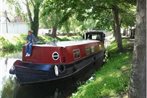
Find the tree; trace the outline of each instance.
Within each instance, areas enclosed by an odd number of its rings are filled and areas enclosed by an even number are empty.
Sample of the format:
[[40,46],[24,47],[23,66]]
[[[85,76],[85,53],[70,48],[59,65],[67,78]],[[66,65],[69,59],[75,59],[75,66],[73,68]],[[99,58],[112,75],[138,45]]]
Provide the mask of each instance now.
[[113,24],[114,28],[113,31],[114,29],[114,34],[117,44],[119,51],[122,51],[123,50],[122,41],[120,30],[121,25],[119,15],[119,7],[117,5],[113,5],[112,8],[113,15],[114,19],[114,23]]
[[36,37],[38,35],[39,21],[39,16],[40,8],[43,2],[43,0],[29,0],[21,1],[21,2],[18,0],[7,0],[7,2],[9,5],[14,7],[17,15],[21,15],[25,17],[23,18],[27,18],[25,16],[26,14],[22,12],[22,7],[21,6],[22,4],[26,6],[28,17],[28,19],[30,23],[30,27]]
[[[136,12],[136,5],[129,4],[123,7],[130,6],[126,8],[128,8],[128,10],[126,11],[121,11],[123,12],[119,14],[122,14],[120,15],[121,17],[121,21],[122,27],[127,28],[128,28],[128,26],[132,27],[135,26]],[[123,9],[125,9],[124,7]]]
[[130,98],[146,98],[146,93],[145,95],[146,91],[146,0],[137,0],[137,8],[136,27],[135,40],[134,49],[133,62],[132,71],[131,82],[129,94]]
[[[68,8],[72,9],[75,14],[77,15],[77,19],[80,21],[83,21],[88,19],[90,15],[90,19],[91,17],[95,20],[100,19],[104,19],[102,21],[104,22],[100,22],[101,20],[96,24],[99,26],[101,26],[98,24],[105,23],[105,24],[104,24],[102,25],[104,29],[104,25],[106,25],[106,24],[106,22],[110,23],[110,22],[107,21],[110,21],[103,18],[102,17],[102,16],[104,17],[111,16],[109,15],[110,13],[112,17],[112,19],[109,20],[113,22],[113,24],[111,23],[111,24],[113,28],[115,39],[117,43],[118,49],[120,51],[122,51],[123,50],[122,41],[120,30],[121,24],[122,23],[121,20],[122,17],[120,16],[122,12],[127,12],[126,7],[128,10],[130,6],[127,6],[125,5],[134,4],[135,0],[130,0],[132,1],[128,0],[127,1],[125,0],[108,0],[110,1],[102,0],[91,0],[93,1],[86,0],[82,1],[84,0],[61,0],[63,1],[58,1],[63,5],[58,7],[60,9],[68,9]],[[106,12],[107,10],[107,15],[101,15],[102,14],[104,13],[102,12]],[[111,11],[111,13],[109,12]],[[131,17],[130,19],[132,19]],[[113,18],[113,21],[112,20]]]
[[64,2],[59,0],[44,0],[46,1],[42,4],[44,5],[42,9],[42,13],[41,16],[42,18],[47,17],[49,17],[45,19],[49,22],[49,23],[52,29],[52,37],[56,37],[57,29],[58,28],[60,28],[63,24],[63,23],[67,21],[71,15],[72,11],[71,9],[68,9],[68,7],[63,8],[65,9],[62,8],[64,4]]
[[[31,27],[31,31],[32,29],[34,34],[37,38],[38,33],[39,23],[39,15],[40,7],[43,1],[44,0],[29,0],[31,1],[25,0],[27,2],[25,3],[27,10],[29,19]],[[32,6],[33,7],[33,11],[31,11],[30,6]]]

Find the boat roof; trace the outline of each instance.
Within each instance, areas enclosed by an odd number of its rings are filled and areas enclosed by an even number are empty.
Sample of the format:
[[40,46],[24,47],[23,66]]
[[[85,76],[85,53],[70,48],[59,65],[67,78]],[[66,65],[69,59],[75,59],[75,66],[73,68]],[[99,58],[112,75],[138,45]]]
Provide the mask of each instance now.
[[45,44],[36,44],[32,46],[45,47],[63,47],[72,46],[85,44],[98,42],[100,41],[96,40],[79,40],[77,41],[64,41],[56,42],[52,42]]
[[93,34],[104,33],[104,31],[100,30],[95,31],[97,30],[93,31],[87,31],[86,34]]

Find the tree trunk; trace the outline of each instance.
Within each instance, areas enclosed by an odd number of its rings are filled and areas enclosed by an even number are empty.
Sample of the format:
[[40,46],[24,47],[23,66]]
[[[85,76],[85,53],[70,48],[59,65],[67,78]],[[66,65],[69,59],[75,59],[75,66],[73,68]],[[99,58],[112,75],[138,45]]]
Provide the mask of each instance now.
[[112,9],[114,20],[114,28],[113,26],[114,30],[114,33],[115,39],[117,43],[118,50],[121,51],[123,50],[122,41],[120,30],[120,24],[119,13],[119,9],[115,4],[114,6],[113,4]]
[[26,6],[27,10],[30,23],[31,27],[31,30],[33,30],[33,34],[37,37],[38,33],[39,23],[39,8],[42,1],[34,3],[36,4],[34,6],[33,4],[34,10],[33,12],[34,16],[32,19],[32,14],[30,9],[28,0],[26,0]]
[[34,7],[34,16],[33,21],[31,27],[32,31],[33,29],[33,34],[37,37],[38,36],[39,22],[39,5],[37,3]]
[[129,97],[132,98],[146,98],[146,93],[145,95],[146,91],[146,1],[144,0],[137,0],[137,18],[136,16],[137,22],[136,27],[135,40],[134,49],[133,62],[131,78],[131,83],[129,91]]
[[53,26],[52,31],[52,37],[54,38],[58,36],[56,36],[57,28],[56,26],[55,26]]
[[29,7],[29,3],[28,0],[24,0],[26,1],[26,6],[27,10],[30,23],[32,23],[33,19],[32,21],[32,15]]

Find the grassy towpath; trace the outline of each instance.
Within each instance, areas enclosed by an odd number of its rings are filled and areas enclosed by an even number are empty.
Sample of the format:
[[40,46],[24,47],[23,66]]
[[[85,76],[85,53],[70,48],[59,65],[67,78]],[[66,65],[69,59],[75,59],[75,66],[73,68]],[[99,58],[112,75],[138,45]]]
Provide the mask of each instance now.
[[85,83],[80,86],[75,93],[72,94],[71,98],[128,98],[127,96],[130,78],[131,66],[132,61],[133,41],[129,39],[123,39],[123,44],[124,48],[125,48],[123,52],[118,52],[116,48],[117,47],[115,41],[111,42],[111,43],[107,48],[109,55],[106,63],[93,75],[95,77],[91,80],[89,80]]

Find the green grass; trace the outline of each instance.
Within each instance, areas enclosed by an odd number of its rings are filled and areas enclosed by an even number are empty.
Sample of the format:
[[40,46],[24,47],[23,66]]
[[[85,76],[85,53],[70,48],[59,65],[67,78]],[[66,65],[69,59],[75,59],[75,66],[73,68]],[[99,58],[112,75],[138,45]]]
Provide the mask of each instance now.
[[[108,47],[109,56],[107,61],[108,62],[104,64],[103,67],[96,72],[95,72],[93,80],[89,80],[84,84],[79,87],[77,91],[70,97],[73,98],[121,98],[119,97],[127,93],[128,89],[130,74],[131,68],[132,52],[130,51],[118,52],[116,48],[116,43],[114,42],[116,41],[112,42],[111,46]],[[125,48],[129,48],[127,42],[127,40],[123,40],[123,44]]]
[[58,39],[60,41],[64,41],[77,40],[81,40],[83,38],[80,36],[59,36]]

